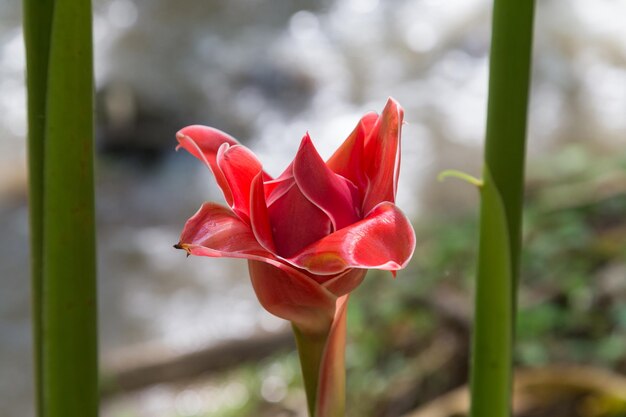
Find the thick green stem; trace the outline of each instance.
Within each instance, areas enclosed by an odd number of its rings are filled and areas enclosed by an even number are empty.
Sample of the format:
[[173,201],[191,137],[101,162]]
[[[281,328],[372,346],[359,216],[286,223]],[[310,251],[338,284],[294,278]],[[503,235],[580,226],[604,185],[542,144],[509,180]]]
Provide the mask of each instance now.
[[299,356],[307,401],[309,416],[315,416],[315,412],[317,400],[317,392],[319,383],[320,369],[328,335],[328,333],[324,333],[310,334],[304,333],[295,326],[292,326],[295,338]]
[[293,328],[299,353],[310,417],[345,417],[345,356],[346,334],[346,321],[348,294],[337,298],[335,313],[332,321],[327,328],[313,331],[304,331],[294,324]]
[[480,239],[475,312],[475,326],[473,339],[471,415],[475,417],[504,417],[510,415],[512,353],[521,243],[521,217],[523,201],[526,127],[530,72],[534,7],[534,0],[494,0],[487,125],[485,151],[485,177],[482,191]]
[[472,390],[472,417],[506,417],[509,413],[510,405],[511,357],[513,333],[512,329],[513,303],[511,296],[513,282],[510,255],[510,245],[505,212],[501,197],[494,185],[489,169],[485,166],[483,183],[481,187],[481,217],[478,267],[475,300],[475,320],[473,333],[471,386]]
[[511,245],[511,259],[514,279],[518,276],[521,241],[521,217],[523,202],[524,170],[525,160],[527,115],[530,75],[534,6],[534,0],[494,0],[490,65],[488,109],[485,150],[485,163],[489,168],[495,184],[501,195],[506,213]]
[[28,157],[29,179],[29,203],[30,225],[32,314],[34,355],[36,411],[39,416],[43,416],[42,365],[42,304],[43,260],[43,207],[44,191],[43,187],[45,114],[50,40],[50,32],[54,0],[23,0],[23,23],[26,52],[28,104]]
[[43,409],[44,417],[93,417],[98,416],[97,365],[96,274],[93,170],[93,72],[91,18],[91,4],[89,0],[54,0],[49,49],[43,156],[43,271],[42,294],[39,300],[44,333],[41,338]]

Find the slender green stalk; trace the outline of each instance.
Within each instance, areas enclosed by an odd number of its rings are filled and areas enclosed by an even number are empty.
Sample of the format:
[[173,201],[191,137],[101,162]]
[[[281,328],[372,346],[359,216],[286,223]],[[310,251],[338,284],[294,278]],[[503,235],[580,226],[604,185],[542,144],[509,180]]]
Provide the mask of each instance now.
[[44,194],[43,185],[45,112],[47,85],[50,32],[54,0],[23,0],[23,22],[26,51],[28,103],[28,146],[30,227],[32,312],[36,402],[37,415],[43,416],[42,365],[42,303],[43,263],[43,204]]
[[40,416],[42,411],[41,370],[41,306],[43,251],[42,247],[43,227],[43,158],[47,73],[47,69],[49,50],[49,34],[52,16],[53,0],[44,1],[23,0],[24,36],[26,48],[28,99],[28,142],[29,188],[29,202],[31,237],[31,278],[34,354],[36,389],[36,407]]
[[32,86],[44,90],[31,93],[37,96],[46,92],[43,157],[33,163],[43,164],[43,213],[36,222],[43,220],[43,252],[42,292],[35,302],[39,304],[43,332],[39,339],[43,365],[41,369],[43,400],[40,413],[46,417],[94,417],[98,415],[97,367],[96,276],[93,174],[93,75],[91,21],[91,5],[89,0],[55,0],[53,7],[47,73],[47,84]]
[[298,350],[307,399],[309,417],[345,417],[345,357],[348,295],[337,298],[333,321],[325,327],[304,331],[295,324],[292,325]]
[[471,380],[471,415],[475,417],[503,417],[510,416],[512,363],[512,353],[521,243],[521,219],[523,196],[526,126],[530,73],[534,4],[534,0],[494,0],[487,123],[485,153],[485,176],[482,188],[480,239],[477,280]]
[[324,332],[317,334],[308,334],[304,333],[295,326],[292,325],[299,356],[305,389],[309,414],[312,417],[316,415],[317,394],[320,374],[320,369],[328,335],[328,333]]
[[504,417],[510,414],[510,386],[512,371],[512,344],[513,340],[512,319],[514,314],[513,301],[511,296],[513,284],[511,264],[510,244],[504,207],[501,197],[494,185],[492,176],[486,166],[481,191],[481,216],[477,279],[475,299],[475,318],[473,335],[471,385],[472,391],[471,415],[475,417]]
[[534,0],[494,0],[489,83],[489,90],[485,153],[485,162],[492,174],[494,182],[502,197],[510,235],[513,275],[517,279],[519,267],[519,256],[521,244],[521,217],[523,202],[523,195],[527,115],[530,75],[534,6]]

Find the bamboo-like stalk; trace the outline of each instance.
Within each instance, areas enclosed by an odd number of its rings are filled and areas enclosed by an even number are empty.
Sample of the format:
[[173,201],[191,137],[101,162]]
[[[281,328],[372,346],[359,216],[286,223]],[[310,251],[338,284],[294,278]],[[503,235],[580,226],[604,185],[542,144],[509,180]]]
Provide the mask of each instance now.
[[530,77],[534,6],[534,0],[494,0],[490,66],[488,109],[485,150],[485,163],[489,168],[503,201],[510,236],[513,274],[514,278],[518,276],[521,241],[521,219],[523,196],[527,113]]
[[473,337],[471,383],[471,415],[475,417],[504,417],[510,415],[512,362],[512,356],[521,242],[521,217],[523,201],[526,125],[530,74],[534,5],[534,0],[494,0],[487,123],[485,153],[485,174],[482,187],[480,239],[475,306],[475,325]]
[[96,275],[93,174],[93,76],[91,22],[91,4],[89,0],[24,0],[24,25],[27,60],[29,116],[29,158],[33,293],[33,311],[37,396],[37,412],[40,417],[89,417],[98,415],[97,369]]
[[30,244],[32,311],[35,381],[36,412],[38,416],[43,416],[42,367],[42,290],[43,276],[43,207],[44,191],[43,187],[45,114],[51,25],[54,0],[23,0],[23,26],[26,51],[28,106],[28,152],[29,186]]

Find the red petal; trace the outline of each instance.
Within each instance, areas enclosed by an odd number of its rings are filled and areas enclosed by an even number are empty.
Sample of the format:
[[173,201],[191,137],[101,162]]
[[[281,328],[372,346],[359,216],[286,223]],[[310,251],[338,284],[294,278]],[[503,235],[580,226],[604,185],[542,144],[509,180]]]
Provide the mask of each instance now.
[[331,222],[327,215],[305,197],[294,182],[291,186],[283,195],[268,206],[269,216],[272,227],[273,240],[278,254],[284,257],[291,257],[305,247],[327,235],[331,232]]
[[364,146],[365,138],[369,135],[378,119],[378,114],[371,112],[363,116],[353,131],[343,143],[328,160],[326,163],[329,168],[336,173],[348,179],[364,192],[367,184],[367,179],[363,170]]
[[222,190],[228,204],[231,205],[233,201],[232,194],[224,175],[218,166],[216,160],[218,150],[222,144],[235,145],[239,143],[229,135],[219,130],[210,127],[198,125],[193,125],[184,128],[177,133],[176,137],[179,143],[177,149],[181,147],[185,149],[191,154],[205,163],[210,168],[216,179],[217,184]]
[[288,192],[295,183],[295,180],[292,175],[291,177],[286,177],[264,182],[266,199],[268,206],[272,204],[278,199]]
[[307,133],[302,141],[293,163],[293,174],[297,184],[303,194],[313,203],[327,214],[333,223],[335,231],[359,220],[359,210],[358,193],[354,185],[341,176],[336,174],[328,168],[317,152]]
[[363,280],[368,270],[354,268],[356,269],[349,269],[327,281],[323,283],[323,286],[334,294],[335,296],[339,297],[351,292],[358,287]]
[[231,207],[243,220],[248,221],[250,214],[250,200],[251,182],[262,170],[262,166],[254,154],[246,147],[238,145],[227,147],[220,147],[217,156],[217,163],[223,174],[231,192],[232,198],[232,202]]
[[397,188],[397,179],[400,161],[400,138],[403,115],[403,110],[396,101],[390,98],[387,103],[375,127],[365,141],[365,160],[364,169],[369,179],[369,183],[363,206],[363,212],[366,213],[379,203],[385,201],[394,202]]
[[272,314],[292,322],[304,331],[318,332],[327,329],[333,317],[336,299],[330,292],[310,278],[295,269],[283,264],[275,266],[262,262],[254,261],[249,261],[249,270],[252,284],[258,299],[264,308]]
[[276,251],[272,235],[271,225],[265,198],[265,193],[263,180],[264,174],[261,172],[254,178],[251,185],[250,200],[250,219],[253,232],[258,242],[269,251],[275,253]]
[[327,275],[338,273],[348,268],[360,268],[390,270],[402,269],[408,262],[411,257],[415,247],[415,237],[413,229],[410,223],[403,213],[393,204],[388,202],[378,204],[363,220],[331,234],[307,247],[288,261],[298,267],[305,269],[314,274]]
[[269,175],[264,175],[264,187],[267,204],[269,206],[289,190],[295,181],[293,177],[293,160],[284,171],[276,179],[272,179]]
[[262,260],[268,262],[276,262],[274,256],[261,246],[257,241],[250,227],[242,221],[229,209],[214,203],[205,203],[196,214],[189,219],[185,225],[177,247],[184,249],[190,254],[201,256],[244,258]]
[[346,322],[348,294],[339,298],[336,303],[336,309],[320,365],[320,370],[315,413],[316,417],[324,417],[345,416],[345,371]]

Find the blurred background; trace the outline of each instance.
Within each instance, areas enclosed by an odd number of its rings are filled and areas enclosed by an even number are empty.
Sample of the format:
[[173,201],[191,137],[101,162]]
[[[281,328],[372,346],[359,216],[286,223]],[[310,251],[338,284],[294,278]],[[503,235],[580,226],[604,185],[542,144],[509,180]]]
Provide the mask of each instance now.
[[[480,175],[485,118],[491,1],[485,0],[184,0],[94,0],[94,30],[97,103],[97,193],[100,329],[103,417],[250,416],[304,416],[305,403],[296,356],[287,325],[260,309],[248,281],[246,262],[189,257],[172,248],[186,219],[205,201],[223,201],[207,168],[184,152],[175,153],[175,131],[188,124],[203,123],[227,131],[254,150],[272,175],[281,172],[296,152],[301,136],[308,130],[323,157],[328,157],[367,110],[380,111],[390,95],[406,108],[399,205],[412,217],[419,244],[410,266],[396,278],[372,271],[351,299],[347,356],[349,417],[446,417],[463,415],[476,239],[477,192],[469,185],[452,180],[438,184],[436,174],[449,167]],[[626,416],[626,33],[624,0],[542,0],[537,3],[532,94],[530,107],[527,199],[516,360],[521,371],[516,378],[516,416]],[[24,61],[20,1],[0,4],[0,416],[33,416],[32,363],[29,292]]]

